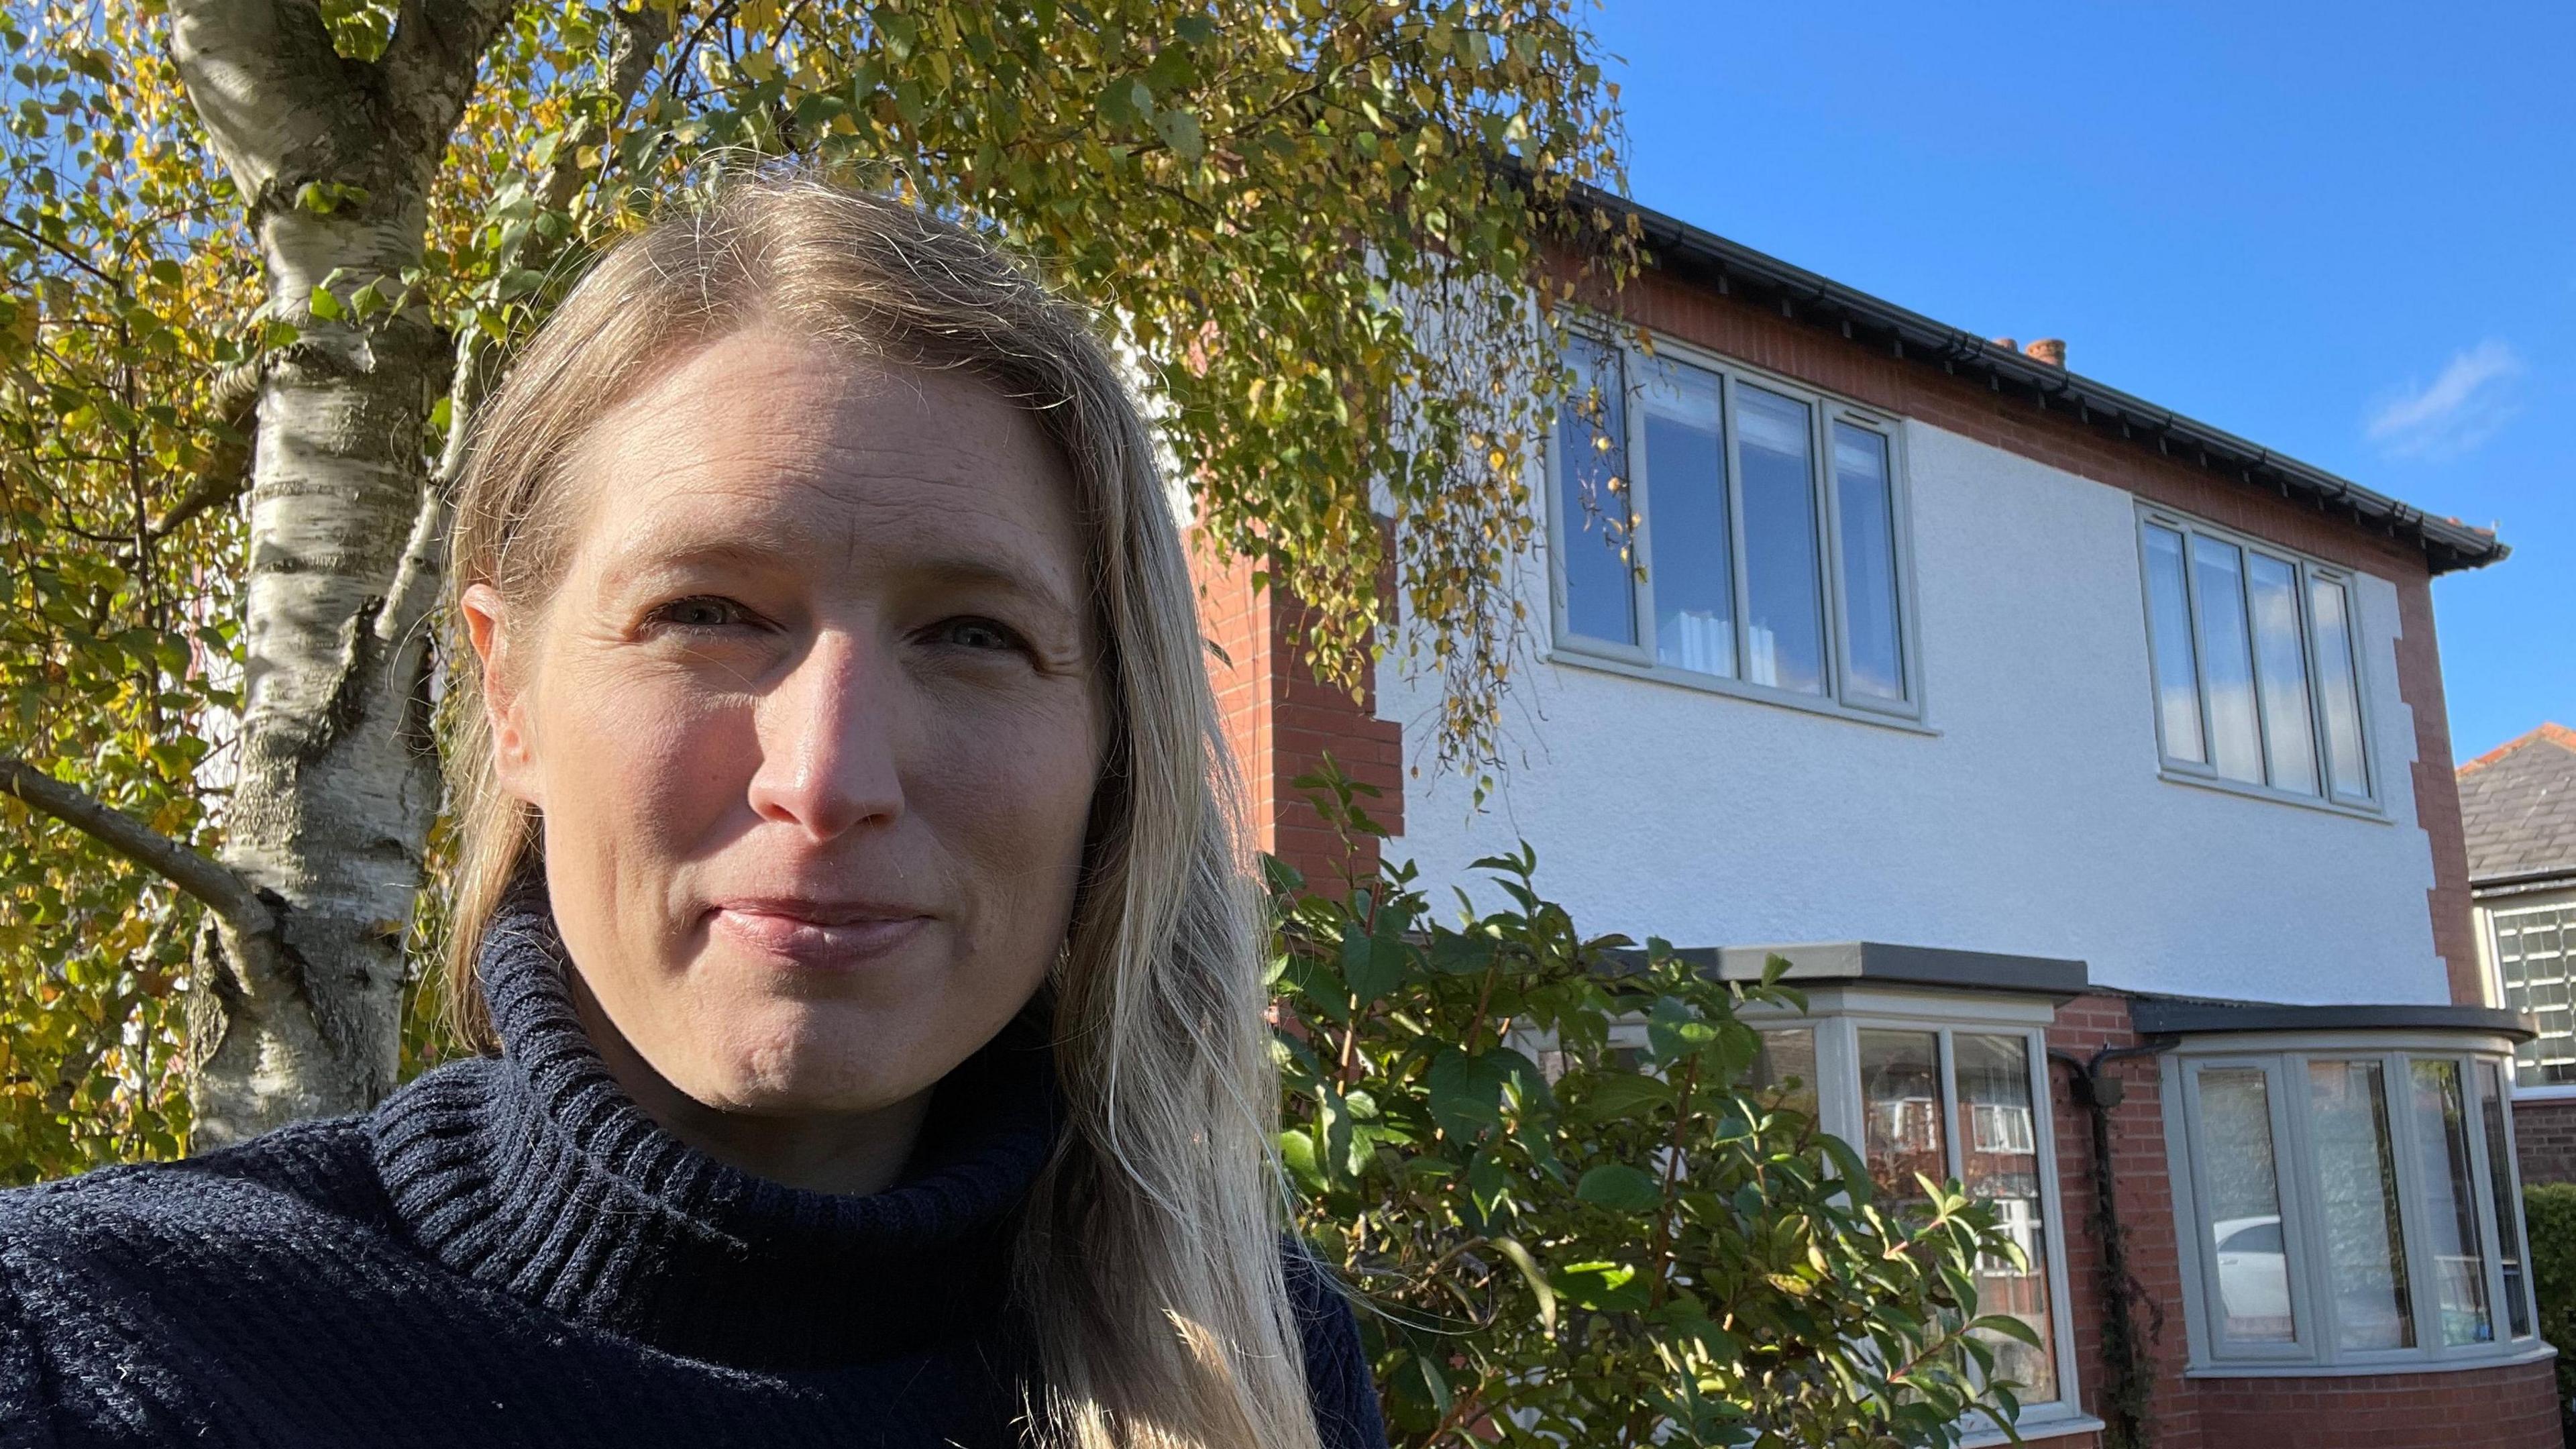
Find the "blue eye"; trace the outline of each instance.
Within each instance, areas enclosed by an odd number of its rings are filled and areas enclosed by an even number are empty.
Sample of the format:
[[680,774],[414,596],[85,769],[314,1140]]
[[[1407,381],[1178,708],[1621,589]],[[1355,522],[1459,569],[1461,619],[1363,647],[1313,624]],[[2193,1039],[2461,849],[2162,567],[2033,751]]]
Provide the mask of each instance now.
[[945,621],[937,627],[938,637],[944,642],[975,650],[1010,650],[1022,647],[1020,636],[1006,626],[987,618],[968,616]]
[[648,617],[655,623],[686,629],[715,629],[742,623],[748,618],[748,610],[730,600],[712,596],[690,596],[657,606]]

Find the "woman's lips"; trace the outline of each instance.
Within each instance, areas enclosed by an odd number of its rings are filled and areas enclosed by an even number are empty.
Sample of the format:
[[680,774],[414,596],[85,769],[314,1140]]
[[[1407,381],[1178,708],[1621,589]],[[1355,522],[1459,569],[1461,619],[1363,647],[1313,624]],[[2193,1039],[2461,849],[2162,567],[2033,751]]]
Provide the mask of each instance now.
[[766,902],[744,902],[719,905],[712,912],[711,926],[750,948],[814,966],[846,966],[879,958],[907,944],[932,923],[928,915]]

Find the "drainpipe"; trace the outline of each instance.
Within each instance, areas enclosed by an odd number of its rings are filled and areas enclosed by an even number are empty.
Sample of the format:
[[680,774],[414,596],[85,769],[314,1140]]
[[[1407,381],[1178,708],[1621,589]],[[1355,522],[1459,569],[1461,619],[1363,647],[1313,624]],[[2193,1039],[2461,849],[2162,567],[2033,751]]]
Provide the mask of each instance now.
[[2153,1057],[2173,1048],[2176,1040],[2167,1036],[2139,1046],[2100,1049],[2088,1059],[2051,1049],[2049,1059],[2069,1066],[2074,1098],[2086,1108],[2091,1128],[2096,1235],[2101,1245],[2104,1304],[2103,1346],[2111,1377],[2102,1397],[2106,1449],[2148,1449],[2147,1408],[2152,1395],[2151,1366],[2131,1311],[2131,1278],[2113,1174],[2110,1113],[2125,1099],[2125,1083],[2104,1068],[2123,1059]]

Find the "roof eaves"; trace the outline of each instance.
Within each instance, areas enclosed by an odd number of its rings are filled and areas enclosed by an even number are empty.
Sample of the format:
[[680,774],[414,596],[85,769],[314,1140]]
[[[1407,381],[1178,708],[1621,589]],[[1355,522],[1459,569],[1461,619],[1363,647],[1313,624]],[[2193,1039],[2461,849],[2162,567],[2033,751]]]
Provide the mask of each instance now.
[[2491,565],[2511,552],[2493,533],[2444,518],[2094,380],[2044,363],[1610,193],[1586,188],[1580,198],[1588,204],[1635,216],[1651,251],[1711,271],[1721,293],[1741,282],[1779,295],[1785,316],[1802,305],[1835,322],[1855,341],[1863,328],[1886,338],[1898,357],[1984,375],[1998,391],[2007,385],[2028,390],[2044,409],[2064,405],[2088,425],[2098,413],[2117,425],[2121,436],[2170,457],[2178,453],[2243,484],[2311,497],[2320,507],[2346,510],[2356,523],[2380,525],[2391,536],[2417,542],[2434,574]]

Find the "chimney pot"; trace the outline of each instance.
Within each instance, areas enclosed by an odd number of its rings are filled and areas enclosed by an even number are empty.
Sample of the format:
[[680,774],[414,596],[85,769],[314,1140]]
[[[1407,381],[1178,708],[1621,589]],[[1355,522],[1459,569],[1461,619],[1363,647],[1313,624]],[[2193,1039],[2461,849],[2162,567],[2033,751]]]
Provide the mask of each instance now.
[[2007,351],[2020,351],[2020,346],[2016,339],[2007,336],[1992,338],[1992,344]]
[[2066,366],[2067,344],[2062,338],[2044,338],[2032,341],[2025,350],[2026,355],[2046,365],[2060,369]]

